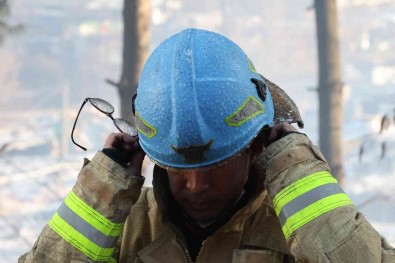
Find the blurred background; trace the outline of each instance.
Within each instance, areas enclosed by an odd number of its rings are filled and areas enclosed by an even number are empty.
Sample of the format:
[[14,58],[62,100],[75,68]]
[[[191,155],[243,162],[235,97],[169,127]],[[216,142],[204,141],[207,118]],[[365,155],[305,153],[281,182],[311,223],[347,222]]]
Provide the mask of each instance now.
[[[0,230],[0,262],[16,262],[19,255],[29,250],[45,225],[74,184],[84,158],[91,158],[101,148],[108,133],[117,131],[110,119],[95,109],[88,103],[81,114],[74,135],[77,142],[88,148],[86,153],[71,143],[70,135],[74,120],[85,97],[98,97],[106,100],[115,106],[114,117],[126,116],[131,104],[121,107],[120,95],[126,84],[134,85],[135,77],[127,77],[138,74],[141,62],[164,39],[188,27],[195,27],[219,32],[236,42],[250,57],[258,71],[285,90],[297,104],[305,123],[303,131],[319,146],[322,129],[330,129],[331,119],[325,127],[319,122],[321,112],[319,90],[320,81],[318,33],[318,9],[313,0],[277,1],[206,0],[194,1],[168,0],[120,1],[90,0],[86,1],[26,0],[0,0]],[[330,153],[340,158],[344,176],[341,181],[345,190],[363,213],[379,232],[395,245],[395,102],[395,0],[338,0],[335,8],[339,49],[338,81],[342,91],[339,121],[341,150]],[[129,23],[128,29],[141,34],[138,48],[145,48],[136,60],[136,40],[124,38],[124,23]],[[127,12],[137,2],[146,14],[144,23],[136,23]],[[146,184],[150,185],[151,164],[147,159],[145,166]],[[124,60],[133,59],[139,63],[131,66]]]

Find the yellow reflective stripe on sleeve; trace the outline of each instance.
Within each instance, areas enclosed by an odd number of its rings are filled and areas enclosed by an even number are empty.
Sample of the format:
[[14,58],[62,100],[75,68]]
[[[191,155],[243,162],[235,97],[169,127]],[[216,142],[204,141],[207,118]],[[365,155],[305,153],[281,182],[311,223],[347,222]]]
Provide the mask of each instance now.
[[72,227],[56,213],[52,218],[49,223],[50,227],[64,239],[72,245],[83,253],[90,258],[94,260],[109,261],[112,259],[112,255],[114,251],[114,248],[103,248],[97,245],[90,240],[86,237],[81,234],[76,230]]
[[297,213],[287,219],[285,224],[282,228],[285,238],[288,239],[294,231],[316,218],[323,214],[332,210],[339,207],[352,204],[352,202],[347,195],[343,193],[344,194],[337,194],[324,198],[305,208],[301,210]]
[[328,171],[323,171],[307,176],[288,186],[278,193],[273,200],[275,210],[277,215],[279,215],[281,208],[288,203],[297,197],[309,191],[314,188],[318,187],[318,186],[330,183],[337,183],[337,181]]
[[119,236],[123,229],[123,223],[114,223],[109,220],[105,217],[93,209],[77,196],[74,192],[70,192],[66,199],[64,201],[65,204],[86,222],[93,226],[102,233],[108,236]]
[[352,204],[351,200],[349,198],[343,191],[329,172],[323,171],[305,177],[292,184],[285,188],[276,195],[273,200],[275,211],[277,215],[285,237],[288,239],[295,230],[321,215],[334,209],[341,206]]
[[87,256],[93,260],[110,261],[119,236],[123,229],[123,223],[114,223],[96,211],[88,205],[74,193],[70,192],[61,206],[49,222],[49,226],[64,239]]

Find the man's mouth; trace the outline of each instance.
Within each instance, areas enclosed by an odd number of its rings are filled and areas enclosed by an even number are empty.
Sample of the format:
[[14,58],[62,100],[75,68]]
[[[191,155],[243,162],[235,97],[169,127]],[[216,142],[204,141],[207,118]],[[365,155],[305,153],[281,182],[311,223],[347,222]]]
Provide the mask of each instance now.
[[206,211],[210,206],[211,202],[206,201],[202,202],[197,202],[191,201],[190,200],[189,205],[193,210],[198,211]]

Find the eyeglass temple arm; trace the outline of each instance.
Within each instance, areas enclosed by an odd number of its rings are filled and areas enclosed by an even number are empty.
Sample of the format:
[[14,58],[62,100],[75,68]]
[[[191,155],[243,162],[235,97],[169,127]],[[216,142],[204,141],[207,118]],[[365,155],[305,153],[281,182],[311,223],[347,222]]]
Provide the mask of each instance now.
[[71,139],[74,144],[79,147],[85,151],[87,150],[87,149],[74,141],[73,135],[76,125],[78,118],[82,109],[86,103],[90,98],[86,98],[83,102],[76,117],[75,122],[74,122],[71,134]]

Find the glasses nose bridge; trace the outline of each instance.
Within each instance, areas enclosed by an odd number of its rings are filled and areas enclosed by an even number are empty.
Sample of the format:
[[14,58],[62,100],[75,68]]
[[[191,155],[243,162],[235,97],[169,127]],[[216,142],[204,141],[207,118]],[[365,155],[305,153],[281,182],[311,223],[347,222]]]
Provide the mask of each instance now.
[[110,118],[111,118],[112,121],[115,121],[114,116],[113,118],[112,113],[105,113],[105,115],[106,115]]

